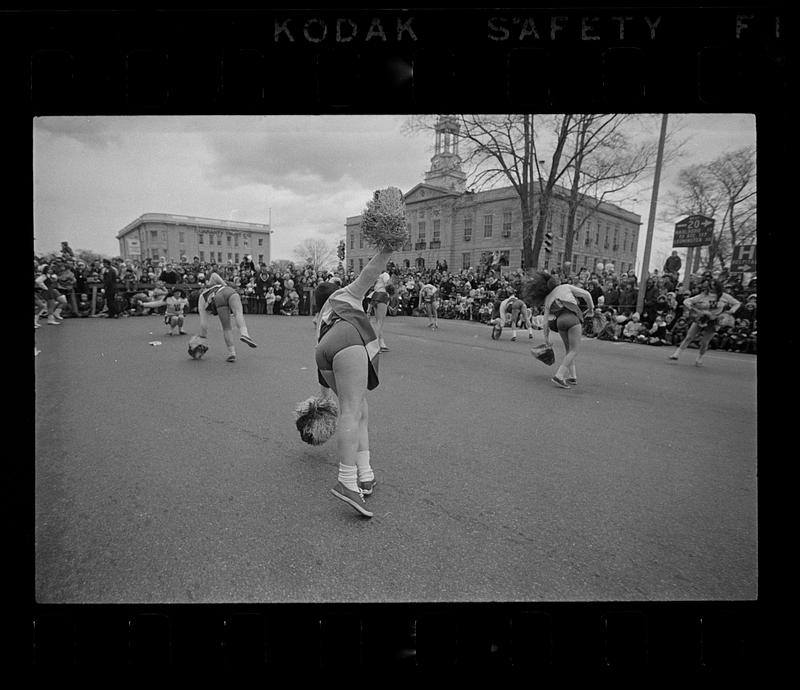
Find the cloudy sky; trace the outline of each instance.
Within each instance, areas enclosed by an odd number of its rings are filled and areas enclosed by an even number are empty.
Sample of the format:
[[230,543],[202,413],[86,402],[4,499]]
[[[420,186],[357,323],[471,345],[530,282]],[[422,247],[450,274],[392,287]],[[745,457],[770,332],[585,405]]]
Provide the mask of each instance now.
[[[307,237],[322,238],[334,243],[344,235],[345,217],[359,214],[374,189],[391,185],[407,191],[423,180],[433,152],[432,134],[407,135],[401,132],[406,116],[341,116],[103,117],[44,117],[33,120],[34,250],[40,253],[55,251],[65,239],[73,249],[90,249],[108,256],[120,254],[116,232],[144,213],[166,213],[261,223],[272,221],[272,259],[293,259],[294,248]],[[744,114],[670,115],[670,129],[678,129],[687,142],[685,156],[664,168],[659,198],[664,199],[680,170],[692,164],[709,162],[722,153],[757,144],[755,116]],[[656,223],[651,265],[659,268],[670,249],[675,220]],[[643,216],[639,255],[641,263],[650,202],[651,178],[625,207]],[[661,118],[654,116],[652,138],[657,138]]]

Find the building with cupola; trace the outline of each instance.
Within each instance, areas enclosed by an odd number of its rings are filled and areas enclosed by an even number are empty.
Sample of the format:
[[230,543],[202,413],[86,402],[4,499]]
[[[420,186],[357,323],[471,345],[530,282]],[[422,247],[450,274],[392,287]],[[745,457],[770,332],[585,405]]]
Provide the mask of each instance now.
[[[460,124],[455,116],[439,115],[434,129],[435,139],[434,154],[424,180],[404,194],[411,241],[391,256],[394,263],[402,267],[422,269],[435,267],[437,262],[446,262],[449,271],[454,272],[487,264],[495,252],[499,253],[503,270],[513,271],[522,267],[522,216],[519,196],[511,185],[477,192],[468,189],[458,150]],[[575,271],[585,266],[591,269],[599,262],[614,264],[618,273],[634,269],[642,217],[611,203],[600,202],[574,238],[572,257],[564,257],[568,190],[557,186],[554,191],[546,229],[553,234],[553,248],[549,256],[542,250],[539,261],[541,268],[554,268],[570,258]],[[359,272],[374,253],[374,249],[361,237],[361,215],[346,218],[346,268]],[[597,205],[597,200],[588,200],[587,207]]]

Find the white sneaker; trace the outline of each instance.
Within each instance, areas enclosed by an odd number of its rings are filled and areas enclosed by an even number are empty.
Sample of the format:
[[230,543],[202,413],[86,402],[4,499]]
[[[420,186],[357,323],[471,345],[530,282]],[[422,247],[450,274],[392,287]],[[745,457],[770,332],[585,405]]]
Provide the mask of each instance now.
[[62,323],[54,318],[52,319],[48,319],[47,322],[50,325],[62,325],[60,324]]
[[59,314],[54,314],[53,316],[60,321],[62,321],[65,319]]

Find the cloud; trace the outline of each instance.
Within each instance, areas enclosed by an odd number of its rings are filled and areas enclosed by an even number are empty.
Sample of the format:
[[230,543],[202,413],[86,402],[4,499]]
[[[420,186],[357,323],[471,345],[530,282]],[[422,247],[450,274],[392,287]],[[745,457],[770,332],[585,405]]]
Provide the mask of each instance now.
[[303,196],[313,189],[317,192],[332,192],[347,184],[354,183],[372,189],[390,184],[409,188],[421,180],[433,137],[406,137],[399,134],[403,118],[391,116],[324,116],[273,117],[259,118],[257,127],[249,119],[244,130],[230,128],[226,131],[209,132],[206,136],[209,147],[215,157],[213,169],[209,173],[209,182],[223,187],[249,183],[267,184],[276,189],[290,189]]

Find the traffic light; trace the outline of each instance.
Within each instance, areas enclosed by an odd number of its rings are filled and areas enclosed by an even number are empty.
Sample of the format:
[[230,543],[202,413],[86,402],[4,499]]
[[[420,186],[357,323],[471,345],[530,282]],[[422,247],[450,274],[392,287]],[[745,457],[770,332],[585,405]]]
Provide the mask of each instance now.
[[549,254],[552,252],[552,238],[553,236],[551,232],[546,232],[544,235],[544,240],[543,244],[545,252]]

